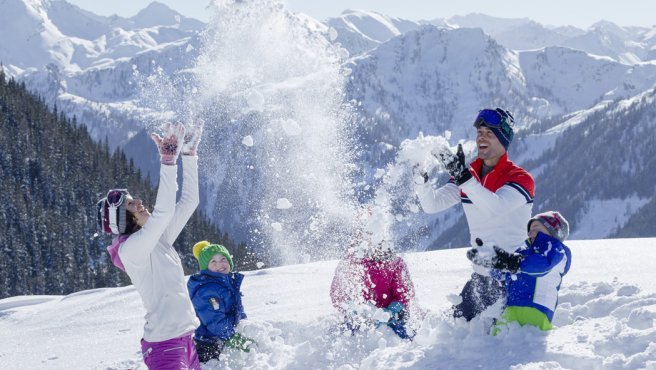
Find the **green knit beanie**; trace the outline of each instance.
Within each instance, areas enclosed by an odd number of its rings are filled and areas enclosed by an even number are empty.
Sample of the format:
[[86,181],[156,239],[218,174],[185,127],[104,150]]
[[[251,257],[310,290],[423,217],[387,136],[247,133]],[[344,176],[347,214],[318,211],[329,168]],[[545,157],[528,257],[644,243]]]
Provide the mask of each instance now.
[[215,255],[220,254],[224,256],[228,262],[230,266],[230,271],[233,271],[234,267],[233,262],[228,250],[224,246],[217,244],[211,244],[204,247],[200,252],[198,256],[198,260],[200,269],[204,270],[208,269],[209,262]]

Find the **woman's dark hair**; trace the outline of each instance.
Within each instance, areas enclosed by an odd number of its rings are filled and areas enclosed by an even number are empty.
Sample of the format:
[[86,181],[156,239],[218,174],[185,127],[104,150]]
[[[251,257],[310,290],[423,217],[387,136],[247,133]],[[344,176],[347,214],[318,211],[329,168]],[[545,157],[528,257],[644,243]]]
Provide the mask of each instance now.
[[138,225],[136,216],[131,212],[126,210],[126,225],[124,234],[129,235],[141,229],[141,226]]

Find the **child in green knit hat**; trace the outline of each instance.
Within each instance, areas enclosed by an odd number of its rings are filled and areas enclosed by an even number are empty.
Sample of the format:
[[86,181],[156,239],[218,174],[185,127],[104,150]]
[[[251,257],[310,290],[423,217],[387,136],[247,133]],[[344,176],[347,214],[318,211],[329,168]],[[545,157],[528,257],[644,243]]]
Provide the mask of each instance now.
[[252,339],[239,335],[235,329],[240,320],[246,318],[241,298],[240,288],[244,275],[234,271],[234,265],[230,253],[224,246],[206,241],[202,241],[193,246],[193,252],[199,263],[200,272],[190,276],[187,284],[191,300],[201,323],[195,332],[194,338],[200,361],[204,363],[212,359],[218,359],[224,347],[239,349],[246,352],[250,351],[249,346],[254,343]]
[[216,272],[220,272],[226,274],[234,269],[232,258],[228,251],[224,246],[217,244],[211,244],[206,241],[201,241],[194,246],[194,254],[198,260],[199,264],[200,270],[208,270]]

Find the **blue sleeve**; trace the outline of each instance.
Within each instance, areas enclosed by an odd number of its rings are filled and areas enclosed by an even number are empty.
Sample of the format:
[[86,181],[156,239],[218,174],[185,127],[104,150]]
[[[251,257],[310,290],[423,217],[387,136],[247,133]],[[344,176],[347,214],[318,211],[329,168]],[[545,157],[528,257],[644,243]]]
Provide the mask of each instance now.
[[560,244],[548,250],[540,250],[536,252],[531,248],[525,251],[527,252],[524,259],[520,265],[520,272],[535,276],[543,276],[550,272],[554,267],[560,263],[565,255],[565,251]]
[[241,292],[238,292],[237,301],[237,312],[239,320],[245,319],[248,317],[247,316],[244,309],[241,297],[242,297]]
[[241,285],[244,279],[244,275],[240,273],[235,273],[235,281],[234,285],[235,293],[236,321],[235,326],[241,320],[247,318],[243,305],[242,300]]
[[[235,321],[231,312],[232,307],[228,307],[224,296],[211,287],[200,287],[192,299],[193,304],[196,311],[197,315],[204,326],[213,334],[221,340],[226,340],[232,336],[235,332]],[[213,304],[212,299],[217,303]]]

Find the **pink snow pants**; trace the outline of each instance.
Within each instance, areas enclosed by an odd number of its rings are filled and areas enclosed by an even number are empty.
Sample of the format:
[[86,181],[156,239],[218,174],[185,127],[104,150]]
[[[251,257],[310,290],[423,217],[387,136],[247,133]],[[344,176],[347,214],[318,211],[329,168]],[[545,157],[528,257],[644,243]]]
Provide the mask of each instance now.
[[159,342],[149,342],[142,339],[141,344],[143,359],[149,370],[200,370],[200,366],[194,342],[193,343],[192,333],[179,337]]

